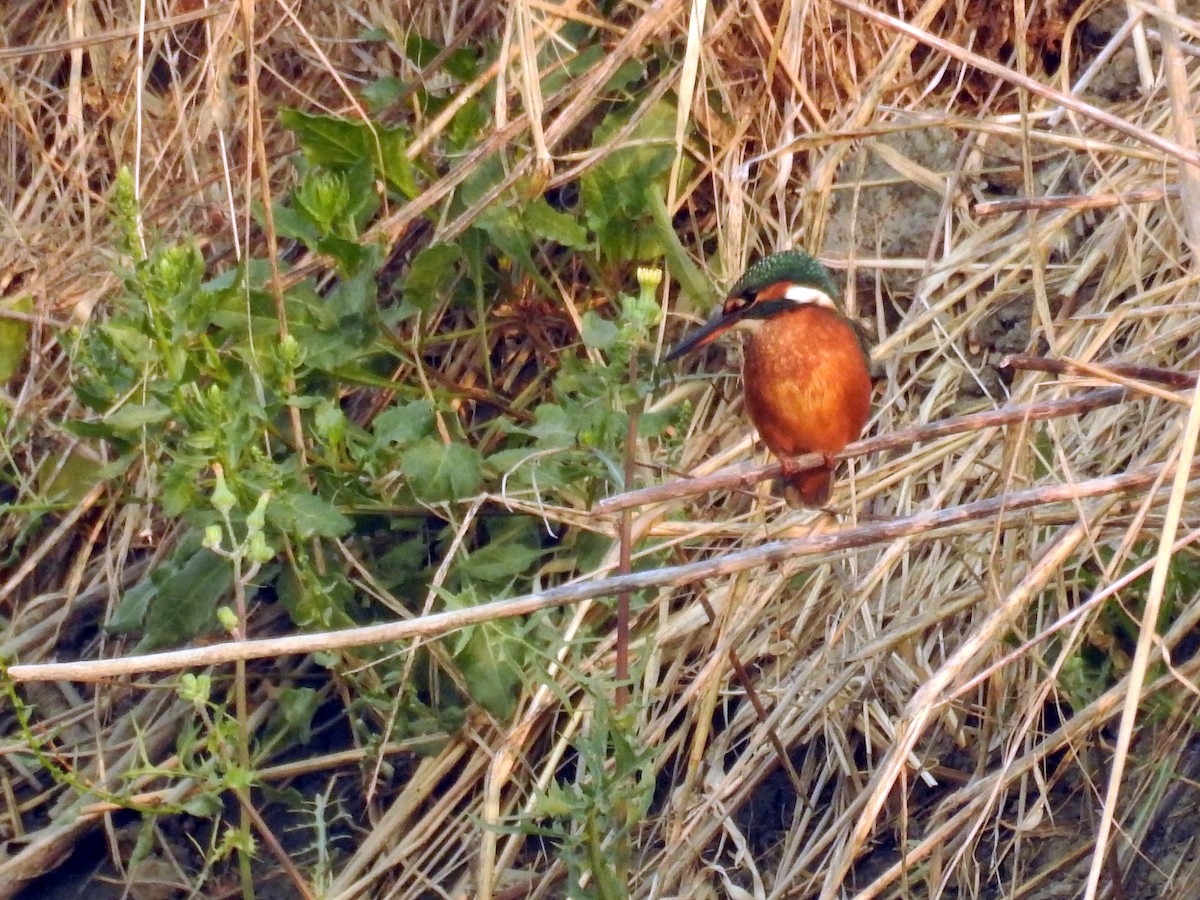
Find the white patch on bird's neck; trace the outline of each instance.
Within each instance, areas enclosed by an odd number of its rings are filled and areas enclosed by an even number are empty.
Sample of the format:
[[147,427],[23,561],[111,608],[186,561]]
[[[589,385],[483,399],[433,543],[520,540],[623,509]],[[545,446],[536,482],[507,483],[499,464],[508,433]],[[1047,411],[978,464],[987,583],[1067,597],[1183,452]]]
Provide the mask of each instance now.
[[812,305],[833,310],[837,309],[835,302],[824,292],[815,288],[798,284],[791,284],[785,291],[784,298],[798,305]]
[[758,331],[765,324],[764,320],[760,319],[742,318],[729,328],[730,331],[738,331],[754,333]]

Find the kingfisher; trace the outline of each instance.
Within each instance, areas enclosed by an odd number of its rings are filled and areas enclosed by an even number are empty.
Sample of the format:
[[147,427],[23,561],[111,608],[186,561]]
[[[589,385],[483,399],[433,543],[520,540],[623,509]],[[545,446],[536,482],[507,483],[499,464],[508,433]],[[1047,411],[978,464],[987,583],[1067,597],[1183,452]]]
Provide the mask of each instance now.
[[[721,309],[710,321],[683,339],[665,358],[670,362],[734,329],[749,331],[742,372],[746,408],[765,445],[782,462],[784,497],[790,506],[824,507],[829,503],[836,454],[860,436],[869,418],[872,386],[868,357],[861,330],[842,310],[837,290],[826,268],[805,251],[789,250],[769,255],[752,264],[729,292]],[[791,457],[814,452],[824,455],[824,465],[802,470],[795,468]]]

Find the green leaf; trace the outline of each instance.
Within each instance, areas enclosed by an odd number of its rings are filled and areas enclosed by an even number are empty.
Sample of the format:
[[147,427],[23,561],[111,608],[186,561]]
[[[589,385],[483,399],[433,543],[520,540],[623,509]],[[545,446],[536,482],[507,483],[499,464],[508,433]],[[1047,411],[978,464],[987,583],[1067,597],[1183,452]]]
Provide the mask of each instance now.
[[425,67],[435,58],[442,48],[416,31],[412,31],[407,35],[403,52],[412,64],[419,69]]
[[[523,645],[520,640],[517,624],[509,620],[501,620],[471,627],[461,632],[453,652],[454,659],[460,669],[472,699],[495,717],[506,720],[514,712],[516,692],[522,682]],[[478,604],[478,598],[472,590],[458,595],[445,591],[438,592],[450,609],[466,608]]]
[[506,205],[495,204],[483,211],[476,221],[475,226],[486,233],[496,248],[532,277],[543,278],[536,268],[532,254],[532,239],[514,209]]
[[694,263],[679,238],[661,190],[651,186],[647,191],[646,203],[653,221],[652,229],[657,236],[663,253],[667,260],[670,272],[681,285],[683,293],[691,298],[694,302],[702,299],[706,300],[712,296],[712,286]]
[[380,446],[391,443],[404,446],[432,433],[434,421],[433,407],[430,401],[423,399],[399,406],[391,407],[377,416],[372,424],[376,444]]
[[446,130],[446,136],[450,147],[459,150],[466,150],[479,134],[490,123],[490,115],[486,106],[477,99],[472,99],[462,106],[453,116],[449,125]]
[[105,626],[108,631],[115,634],[124,634],[141,627],[150,604],[158,595],[158,589],[151,578],[145,578],[125,591],[110,619]]
[[454,567],[454,575],[458,578],[488,585],[504,584],[523,573],[547,552],[541,548],[537,533],[538,524],[530,519],[514,517],[489,525],[490,538],[487,544],[470,552],[463,560]]
[[619,327],[614,323],[601,317],[594,310],[587,310],[581,318],[581,336],[585,344],[591,348],[605,351],[612,347],[619,334]]
[[361,88],[360,93],[367,105],[367,109],[372,115],[376,115],[390,107],[407,89],[408,83],[402,79],[394,76],[383,76]]
[[514,713],[517,690],[522,684],[520,667],[504,654],[517,654],[520,645],[508,634],[510,623],[488,623],[474,628],[468,643],[456,658],[472,699],[497,719],[506,720]]
[[565,409],[560,405],[544,403],[535,408],[535,422],[528,430],[544,448],[560,448],[573,446],[576,442],[579,423],[574,421]]
[[482,475],[482,460],[477,450],[465,444],[456,442],[447,445],[435,438],[427,437],[411,446],[401,457],[401,470],[417,497],[427,502],[435,502],[459,499],[473,494],[479,486]]
[[46,500],[73,505],[81,501],[94,486],[110,476],[104,470],[112,467],[101,467],[95,458],[78,450],[73,450],[64,458],[46,460],[37,470],[38,490]]
[[[582,175],[580,181],[581,206],[589,226],[595,233],[603,258],[623,261],[649,259],[661,253],[662,236],[647,227],[653,195],[665,195],[667,178],[675,153],[674,142],[675,114],[671,104],[660,100],[643,113],[626,140],[622,140],[610,154]],[[593,138],[594,147],[600,148],[616,140],[636,110],[622,109],[610,114],[597,128]]]
[[[332,235],[327,235],[316,242],[314,249],[334,259],[337,264],[339,273],[344,277],[349,277],[362,272],[368,268],[373,257],[374,248],[357,243],[357,241]],[[339,282],[339,288],[345,281]]]
[[285,688],[280,692],[278,709],[282,720],[283,734],[292,738],[296,743],[305,744],[311,739],[312,723],[320,701],[320,694],[313,688],[302,687],[298,688]]
[[521,213],[522,219],[527,228],[536,235],[572,249],[585,250],[591,247],[586,228],[570,214],[553,209],[545,199],[538,198],[526,204]]
[[315,224],[297,208],[287,205],[281,201],[273,204],[272,213],[273,222],[278,236],[301,241],[307,246],[313,246],[320,238],[320,234]]
[[455,573],[461,577],[469,577],[475,582],[486,584],[504,584],[526,571],[530,565],[542,557],[545,553],[540,548],[518,545],[509,547],[493,541],[486,546],[472,552]]
[[345,179],[335,172],[317,170],[308,175],[293,196],[296,206],[325,234],[334,233],[336,223],[341,219],[351,203],[350,191]]
[[411,303],[423,312],[429,312],[434,306],[440,293],[448,287],[458,275],[457,264],[462,258],[462,249],[456,244],[435,244],[424,249],[416,255],[404,280],[403,293],[405,301]]
[[213,819],[224,810],[224,800],[220,793],[216,791],[192,794],[182,807],[189,815],[203,819]]
[[218,601],[228,593],[232,585],[232,569],[227,561],[208,550],[199,549],[180,565],[172,561],[165,577],[156,578],[158,591],[151,600],[145,622],[145,635],[137,647],[140,652],[180,643],[213,626],[217,620],[215,614]]
[[279,112],[279,121],[295,134],[306,157],[312,163],[337,170],[349,167],[362,160],[370,160],[377,171],[391,187],[410,199],[418,194],[412,163],[406,155],[407,141],[405,130],[400,127],[388,127],[331,116],[304,113],[300,110],[285,108]]
[[171,417],[172,413],[170,409],[160,401],[153,400],[145,404],[126,404],[111,414],[105,417],[104,423],[116,431],[132,431],[137,430],[147,425],[162,423]]
[[24,296],[0,300],[0,384],[6,382],[20,369],[28,352],[28,342],[30,327],[30,321],[4,316],[5,310],[25,314],[33,314],[32,298]]
[[299,490],[281,493],[272,500],[268,508],[268,517],[272,524],[284,531],[303,539],[314,537],[337,538],[348,532],[352,526],[352,521],[325,498]]

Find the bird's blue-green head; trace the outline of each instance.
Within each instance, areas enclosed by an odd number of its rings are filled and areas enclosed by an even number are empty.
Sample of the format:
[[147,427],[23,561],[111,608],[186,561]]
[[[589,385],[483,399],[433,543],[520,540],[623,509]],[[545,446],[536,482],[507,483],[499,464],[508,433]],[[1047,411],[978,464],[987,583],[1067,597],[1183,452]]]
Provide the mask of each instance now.
[[788,250],[769,255],[753,263],[731,289],[720,311],[706,324],[682,340],[665,359],[670,361],[710,342],[725,332],[737,327],[749,327],[783,313],[804,306],[822,307],[840,313],[837,290],[826,268],[808,253],[800,250]]

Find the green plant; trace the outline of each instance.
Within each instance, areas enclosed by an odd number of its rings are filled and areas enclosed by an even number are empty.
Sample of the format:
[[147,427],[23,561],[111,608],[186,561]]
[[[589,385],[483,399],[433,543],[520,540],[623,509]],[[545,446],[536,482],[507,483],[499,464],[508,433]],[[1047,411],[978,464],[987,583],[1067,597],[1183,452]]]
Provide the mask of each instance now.
[[[1072,706],[1078,709],[1093,700],[1127,674],[1140,629],[1151,576],[1144,573],[1131,581],[1123,590],[1104,600],[1079,649],[1064,663],[1060,677],[1060,685]],[[1193,553],[1185,550],[1174,555],[1170,563],[1156,630],[1162,633],[1169,629],[1180,613],[1200,591],[1200,567]],[[1140,559],[1152,558],[1157,546],[1152,542],[1142,542],[1135,545],[1118,573],[1106,577],[1097,563],[1087,564],[1079,573],[1079,582],[1088,595],[1134,569]],[[1106,568],[1111,568],[1114,556],[1110,548],[1101,545],[1097,551]],[[1152,706],[1163,703],[1161,695],[1146,701]],[[1162,672],[1162,663],[1154,665],[1155,672]]]
[[[590,138],[606,155],[579,179],[577,196],[543,191],[531,178],[508,182],[508,148],[477,165],[430,219],[462,218],[468,223],[452,237],[415,249],[396,278],[382,247],[364,238],[384,210],[417,196],[436,172],[436,155],[469,151],[488,126],[488,105],[472,100],[425,158],[409,159],[408,128],[288,110],[280,118],[300,144],[297,186],[269,211],[275,234],[330,262],[334,278],[281,283],[270,260],[254,257],[214,273],[193,243],[165,244],[145,233],[131,176],[120,172],[111,202],[120,238],[123,289],[92,324],[62,335],[85,416],[67,426],[83,440],[106,442],[116,459],[102,474],[160,517],[171,545],[153,570],[126,591],[105,627],[138,638],[139,651],[174,645],[208,631],[249,637],[258,608],[277,601],[299,628],[334,629],[394,615],[372,598],[379,589],[416,612],[429,597],[442,608],[463,607],[533,589],[543,566],[557,572],[588,571],[608,547],[609,538],[580,529],[552,532],[538,516],[506,509],[508,496],[584,509],[600,494],[622,488],[631,415],[653,389],[649,359],[661,311],[652,278],[632,294],[619,291],[636,263],[665,257],[678,277],[702,292],[705,284],[677,238],[666,206],[676,112],[665,100],[642,107],[622,91],[640,76],[629,69],[613,77],[613,99]],[[559,642],[557,615],[476,625],[396,661],[384,647],[361,650],[351,673],[347,717],[367,748],[401,738],[428,737],[430,750],[476,705],[502,721],[512,715],[518,691],[537,676],[531,664]],[[211,816],[222,793],[233,792],[245,808],[261,755],[307,739],[307,728],[276,730],[262,743],[250,733],[246,667],[239,664],[224,696],[220,682],[180,682],[196,713],[180,735],[178,776],[198,778]],[[521,329],[529,291],[544,298],[546,353],[527,388],[511,395],[494,383],[492,335],[512,322]],[[594,767],[610,752],[625,772],[643,764],[629,731],[610,727],[603,713],[599,738],[580,749]],[[471,358],[485,388],[469,392],[439,370],[450,349]],[[683,410],[638,415],[635,433],[653,452]],[[579,330],[554,299],[564,278],[586,285]],[[254,840],[246,816],[221,846],[239,850],[245,884]],[[598,808],[586,813],[589,852],[598,852],[597,831],[617,833]],[[594,778],[577,803],[618,796],[618,787]],[[445,65],[469,73],[479,58],[457,53]],[[341,657],[319,653],[318,662],[341,670]],[[425,59],[431,47],[418,41],[405,49]],[[369,93],[380,103],[394,86],[379,84]],[[421,110],[435,111],[438,98],[424,94]],[[499,500],[466,504],[486,491]]]
[[544,837],[554,843],[558,857],[568,868],[568,897],[602,900],[618,900],[627,896],[630,882],[630,849],[633,835],[649,810],[654,788],[653,751],[636,740],[637,712],[632,705],[618,711],[598,694],[584,728],[575,744],[574,770],[569,777],[552,782],[536,802],[522,830]]

